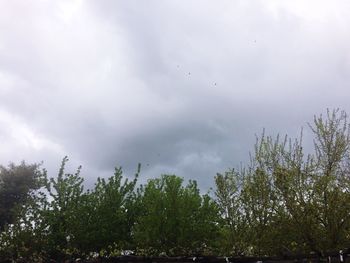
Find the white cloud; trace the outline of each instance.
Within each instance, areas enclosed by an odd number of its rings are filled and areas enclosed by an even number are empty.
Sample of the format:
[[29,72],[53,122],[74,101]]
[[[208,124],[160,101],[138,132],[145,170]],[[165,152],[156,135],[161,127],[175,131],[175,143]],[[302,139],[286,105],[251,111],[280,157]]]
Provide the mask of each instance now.
[[187,177],[203,176],[205,163],[207,176],[213,176],[216,172],[238,164],[254,142],[254,135],[266,127],[268,132],[293,132],[327,107],[340,107],[350,111],[348,103],[350,72],[350,55],[348,27],[350,20],[348,1],[335,1],[331,3],[324,1],[223,1],[217,2],[197,0],[169,1],[98,1],[76,0],[24,2],[17,0],[0,3],[0,58],[1,152],[8,160],[35,158],[56,162],[67,154],[92,171],[105,171],[118,164],[133,172],[138,161],[149,163],[145,168],[147,176],[152,172],[173,171]]
[[82,4],[83,0],[63,0],[59,2],[58,1],[59,15],[64,22],[66,23],[70,23],[73,17],[76,16],[78,11]]
[[3,110],[0,110],[0,122],[2,143],[1,152],[2,160],[11,161],[7,159],[10,156],[16,160],[24,159],[29,154],[36,155],[37,152],[43,152],[48,151],[60,156],[64,156],[64,150],[62,146],[50,140],[44,136],[40,134],[27,125],[24,120],[19,117],[7,112]]

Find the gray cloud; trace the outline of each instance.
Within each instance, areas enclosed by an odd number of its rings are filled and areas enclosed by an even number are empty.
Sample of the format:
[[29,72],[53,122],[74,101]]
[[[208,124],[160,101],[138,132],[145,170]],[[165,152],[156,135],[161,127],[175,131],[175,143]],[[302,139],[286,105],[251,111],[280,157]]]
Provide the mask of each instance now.
[[204,189],[211,187],[214,174],[247,161],[257,134],[265,127],[268,134],[286,133],[298,137],[300,127],[327,108],[339,107],[348,111],[350,59],[348,26],[350,9],[347,1],[336,1],[330,5],[325,1],[254,1],[182,1],[97,1],[81,0],[52,2],[42,1],[27,3],[19,1],[0,2],[0,115],[1,163],[24,159],[30,161],[44,161],[49,170],[55,173],[62,157],[67,154],[72,158],[70,168],[81,164],[89,185],[99,176],[112,175],[114,165],[122,165],[128,173],[133,173],[139,161],[143,164],[143,180],[165,173],[173,173],[198,180]]

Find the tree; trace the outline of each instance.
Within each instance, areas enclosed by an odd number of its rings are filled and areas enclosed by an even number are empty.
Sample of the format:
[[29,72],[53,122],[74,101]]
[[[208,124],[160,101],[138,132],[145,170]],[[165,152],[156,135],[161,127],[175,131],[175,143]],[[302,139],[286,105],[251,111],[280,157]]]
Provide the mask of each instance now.
[[347,116],[345,112],[337,110],[327,110],[327,116],[315,116],[313,124],[308,124],[315,136],[314,143],[314,154],[305,160],[302,159],[302,150],[301,146],[297,147],[299,152],[298,162],[294,160],[289,167],[280,167],[275,171],[277,185],[283,197],[287,210],[290,214],[295,227],[301,224],[304,241],[310,249],[321,253],[327,250],[338,249],[349,246],[348,238],[350,223],[350,217],[348,212],[350,208],[350,179],[349,175],[350,159],[350,128],[347,121]]
[[12,163],[9,164],[8,167],[0,166],[0,231],[4,230],[5,225],[14,223],[16,216],[16,211],[19,206],[24,204],[30,196],[30,192],[40,187],[40,182],[41,172],[39,169],[39,165],[35,164],[28,165],[23,161],[20,165],[16,165]]
[[46,251],[51,258],[56,258],[58,259],[64,257],[66,254],[75,253],[76,233],[78,230],[76,227],[77,223],[84,220],[82,216],[79,212],[79,209],[84,200],[84,194],[83,179],[80,175],[81,168],[80,166],[74,174],[69,173],[65,173],[65,166],[68,161],[66,156],[62,161],[57,178],[51,178],[47,180],[46,186],[46,190],[48,193],[48,199],[43,201],[48,202],[48,205],[41,207],[45,209],[42,212],[42,223],[47,229],[47,246]]
[[142,213],[135,227],[135,240],[137,244],[137,252],[143,254],[158,255],[162,253],[169,255],[189,255],[197,253],[206,253],[206,249],[214,247],[218,233],[217,221],[219,220],[217,207],[208,195],[200,195],[199,190],[195,181],[190,181],[187,186],[183,186],[183,179],[173,175],[163,175],[160,178],[149,180],[147,184],[139,189],[141,200]]
[[[308,252],[312,251],[322,253],[327,250],[340,249],[349,245],[350,216],[348,212],[350,208],[350,130],[345,112],[328,110],[325,117],[321,116],[315,117],[313,124],[309,125],[314,135],[314,153],[306,155],[303,148],[302,135],[297,139],[293,141],[286,136],[284,140],[280,140],[279,136],[275,139],[270,136],[262,135],[257,141],[251,164],[237,176],[243,182],[239,188],[230,178],[218,177],[217,184],[218,201],[223,211],[227,211],[227,206],[233,209],[228,215],[228,221],[236,222],[239,212],[246,220],[248,238],[241,238],[248,241],[253,254],[269,255],[296,252]],[[230,232],[235,233],[234,227]]]
[[315,147],[315,162],[314,179],[313,204],[318,213],[317,220],[321,228],[321,236],[325,237],[320,239],[319,245],[322,250],[329,249],[335,249],[349,245],[348,237],[350,225],[350,217],[348,212],[350,208],[350,178],[349,174],[350,170],[350,127],[347,121],[347,116],[345,112],[337,110],[329,111],[328,109],[326,117],[320,116],[314,118],[314,123],[310,127],[315,135],[314,145]]
[[248,253],[248,244],[246,239],[247,223],[242,210],[241,193],[243,181],[239,173],[233,169],[221,174],[219,172],[215,178],[216,189],[215,193],[216,197],[216,201],[222,218],[223,219],[220,223],[221,231],[221,253],[224,255],[240,255]]
[[216,188],[214,200],[209,194],[201,194],[195,180],[184,184],[184,179],[173,175],[164,175],[136,188],[140,167],[132,180],[123,177],[122,168],[116,168],[113,176],[107,179],[98,178],[93,189],[85,191],[79,167],[74,174],[64,172],[68,158],[64,157],[57,177],[48,179],[45,170],[40,171],[39,166],[22,164],[17,166],[12,164],[7,167],[0,167],[0,217],[1,221],[0,246],[0,257],[9,261],[21,259],[30,262],[70,259],[78,257],[86,257],[91,253],[107,256],[119,255],[129,249],[140,255],[219,255],[279,255],[315,252],[321,254],[328,250],[335,250],[350,247],[350,128],[344,111],[328,111],[326,116],[316,116],[309,126],[314,136],[314,152],[306,155],[303,145],[303,132],[296,140],[262,135],[257,140],[249,165],[238,171],[232,169],[215,177]]
[[124,179],[121,167],[115,169],[114,176],[107,179],[98,178],[94,190],[89,194],[88,201],[85,205],[81,207],[81,215],[84,219],[80,227],[81,231],[81,236],[77,245],[82,246],[82,251],[89,252],[98,252],[106,255],[119,254],[124,250],[132,249],[134,247],[131,228],[133,228],[139,210],[136,206],[136,195],[134,191],[137,180],[140,170],[140,164],[133,180]]
[[133,245],[131,230],[136,219],[138,209],[134,205],[136,196],[134,191],[139,169],[133,181],[123,180],[121,168],[115,168],[115,175],[106,180],[98,178],[94,190],[84,192],[83,179],[80,175],[80,166],[75,173],[65,173],[65,166],[69,158],[65,157],[62,162],[57,178],[48,178],[45,170],[42,174],[42,189],[33,193],[30,200],[19,209],[17,220],[0,237],[0,255],[4,258],[17,259],[21,258],[30,261],[62,260],[66,258],[86,257],[91,253],[97,253],[107,256],[119,253],[124,249],[130,249]]

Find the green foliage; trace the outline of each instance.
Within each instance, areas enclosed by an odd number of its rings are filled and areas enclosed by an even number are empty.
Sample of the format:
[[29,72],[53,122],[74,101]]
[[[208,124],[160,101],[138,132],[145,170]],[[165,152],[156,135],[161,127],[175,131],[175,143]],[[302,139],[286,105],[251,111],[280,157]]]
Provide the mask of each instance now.
[[[349,246],[349,236],[350,218],[348,212],[350,208],[350,182],[349,171],[350,163],[349,159],[350,131],[345,112],[336,111],[327,111],[326,117],[320,116],[314,118],[314,123],[309,125],[315,137],[313,154],[305,155],[302,145],[302,136],[294,141],[287,138],[281,141],[279,137],[275,139],[263,134],[257,141],[251,164],[234,177],[242,181],[239,187],[233,177],[218,176],[216,181],[217,189],[218,203],[221,209],[225,212],[226,220],[236,226],[239,218],[243,217],[246,224],[246,234],[241,237],[237,232],[236,228],[231,227],[230,233],[241,241],[245,241],[246,248],[242,250],[245,254],[264,255],[278,255],[288,253],[315,251],[321,253],[327,250],[338,249]],[[233,248],[237,247],[237,241],[232,239],[230,244]],[[233,211],[227,213],[228,207],[232,207]]]
[[20,165],[16,165],[12,163],[7,166],[9,167],[0,166],[0,231],[3,230],[6,224],[11,224],[14,222],[16,215],[16,210],[18,206],[24,204],[29,197],[31,191],[37,189],[39,186],[39,179],[40,175],[39,166],[35,164],[31,165],[27,165],[24,161]]
[[302,144],[303,132],[297,140],[262,135],[257,140],[249,165],[237,171],[232,169],[215,177],[215,197],[200,193],[196,181],[189,181],[185,186],[184,179],[173,175],[166,175],[150,180],[144,185],[137,185],[140,168],[132,179],[125,178],[121,168],[116,168],[113,176],[107,179],[99,178],[92,189],[84,190],[84,181],[79,167],[75,173],[66,173],[65,168],[68,158],[64,158],[57,176],[49,179],[45,170],[39,170],[39,165],[11,164],[7,167],[0,166],[0,258],[11,261],[46,262],[51,259],[63,261],[67,259],[86,258],[96,255],[107,257],[116,256],[130,250],[140,255],[166,255],[170,256],[189,255],[283,255],[297,253],[322,252],[350,247],[350,129],[345,112],[328,110],[326,116],[317,116],[309,127],[314,136],[314,153],[306,154]]
[[48,248],[47,251],[49,255],[55,258],[60,258],[65,256],[67,250],[74,251],[74,247],[73,245],[76,240],[76,225],[81,219],[81,215],[79,212],[81,204],[84,200],[83,187],[83,179],[80,175],[80,166],[74,174],[69,173],[65,173],[65,165],[69,158],[65,157],[62,162],[57,178],[51,178],[47,181],[46,188],[48,195],[49,204],[43,212],[43,223],[48,226],[47,235]]
[[347,212],[350,208],[349,167],[349,144],[350,146],[349,132],[350,132],[345,112],[333,111],[327,111],[326,117],[319,116],[314,118],[314,123],[310,127],[315,136],[314,142],[315,150],[314,154],[305,158],[302,151],[301,140],[295,143],[293,149],[288,151],[286,162],[288,161],[288,165],[284,165],[280,164],[275,170],[276,184],[284,202],[286,211],[290,214],[292,223],[294,227],[299,226],[301,229],[301,237],[308,250],[318,251],[322,252],[328,249],[337,249],[348,245],[348,235],[350,219]]
[[17,181],[23,191],[24,188],[26,193],[23,195],[19,195],[21,201],[16,205],[11,223],[12,224],[6,224],[0,236],[0,258],[4,259],[8,258],[13,259],[25,259],[34,262],[40,257],[37,252],[43,249],[42,244],[42,237],[43,229],[40,229],[40,214],[41,210],[40,205],[45,199],[45,197],[39,189],[44,186],[46,178],[46,174],[45,170],[40,171],[38,165],[32,165],[28,166],[23,162],[19,167],[11,165],[9,171],[11,171],[10,175],[15,177],[18,176],[22,179]]
[[274,221],[276,204],[276,198],[274,193],[269,175],[263,170],[258,169],[253,172],[248,174],[244,179],[243,189],[241,194],[243,214],[244,214],[248,225],[248,242],[252,247],[251,254],[259,255],[270,254],[270,249],[274,249],[273,242],[271,239],[271,235],[274,228],[272,222]]
[[222,219],[220,226],[221,228],[221,240],[220,238],[221,252],[225,255],[239,255],[247,253],[247,246],[246,233],[248,229],[246,219],[243,215],[242,210],[241,190],[242,188],[242,179],[236,171],[232,169],[220,175],[219,172],[215,178],[216,188],[215,196],[216,194],[216,201],[218,205]]
[[160,178],[149,180],[147,184],[139,189],[141,200],[142,213],[135,227],[135,238],[137,245],[138,253],[149,255],[158,255],[164,253],[168,255],[189,255],[197,253],[204,253],[216,246],[215,243],[218,232],[218,211],[214,202],[206,195],[201,196],[199,190],[195,181],[190,181],[187,186],[183,186],[183,179],[173,175],[164,175]]
[[87,195],[88,198],[80,210],[80,215],[84,217],[84,221],[80,221],[82,225],[77,229],[81,229],[78,245],[80,244],[81,249],[87,253],[92,251],[97,252],[104,251],[105,256],[125,249],[129,249],[133,247],[131,227],[132,229],[138,212],[135,208],[135,203],[136,196],[134,190],[140,168],[140,165],[138,171],[133,180],[129,182],[128,179],[123,180],[122,172],[122,168],[116,168],[114,175],[106,180],[98,177],[94,190]]

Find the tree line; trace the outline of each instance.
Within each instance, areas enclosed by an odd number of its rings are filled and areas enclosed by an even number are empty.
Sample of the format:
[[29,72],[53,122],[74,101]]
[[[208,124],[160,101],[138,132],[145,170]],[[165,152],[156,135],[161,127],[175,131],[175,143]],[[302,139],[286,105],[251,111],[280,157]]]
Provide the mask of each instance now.
[[139,185],[140,164],[133,178],[124,176],[121,168],[116,168],[113,175],[108,178],[98,178],[93,188],[85,190],[80,166],[74,173],[66,173],[65,168],[68,158],[63,158],[57,177],[49,177],[41,165],[22,163],[18,165],[0,166],[0,257],[4,259],[35,261],[52,259],[61,260],[68,258],[110,257],[127,253],[151,256],[185,256],[204,255],[227,256],[280,256],[297,253],[323,253],[327,251],[349,247],[350,242],[350,129],[345,111],[328,110],[326,115],[315,116],[308,129],[313,135],[314,150],[307,154],[303,147],[303,133],[296,139],[267,136],[263,133],[257,140],[248,165],[239,169],[231,169],[215,176],[215,188],[203,195],[194,179],[187,181],[175,175],[165,175],[149,180],[143,185]]

